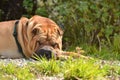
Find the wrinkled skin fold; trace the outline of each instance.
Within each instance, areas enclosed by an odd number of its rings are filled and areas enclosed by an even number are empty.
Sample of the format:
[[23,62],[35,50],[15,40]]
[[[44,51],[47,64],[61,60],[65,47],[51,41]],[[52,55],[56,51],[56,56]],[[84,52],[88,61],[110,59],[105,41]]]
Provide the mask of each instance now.
[[[52,55],[56,56],[57,54],[61,54],[62,46],[62,40],[63,32],[60,28],[55,22],[50,19],[36,15],[34,16],[27,21],[25,26],[21,25],[21,23],[19,23],[19,31],[18,35],[19,41],[23,49],[25,54],[27,57],[31,57],[33,54],[37,54],[39,57],[44,56],[48,58],[48,59],[52,57]],[[22,32],[22,36],[21,34]]]
[[[52,20],[48,18],[36,15],[29,19],[24,17],[20,18],[19,23],[17,25],[17,29],[16,31],[18,35],[17,34],[17,39],[22,49],[23,53],[26,58],[30,58],[36,55],[41,58],[42,57],[46,57],[47,59],[51,59],[53,56],[56,60],[57,59],[62,56],[70,56],[72,54],[78,56],[81,54],[73,53],[67,53],[62,51],[62,40],[63,32],[61,28]],[[0,22],[0,55],[1,58],[21,58],[24,56],[19,52],[18,48],[18,44],[17,46],[15,38],[13,35],[16,20],[11,20],[13,21],[8,21]]]
[[[48,58],[51,58],[51,55],[53,55],[57,56],[58,53],[59,55],[62,49],[62,38],[63,32],[60,28],[55,22],[48,18],[43,17],[36,15],[29,19],[22,17],[17,25],[17,34],[18,42],[19,42],[21,47],[23,51],[23,54],[28,58],[29,58],[35,54],[36,54],[41,57],[42,56],[44,56]],[[12,20],[14,21],[10,21],[0,22],[1,31],[0,32],[0,56],[4,56],[6,58],[19,58],[23,57],[19,51],[18,50],[18,45],[16,43],[15,39],[13,35],[14,28],[16,20]]]

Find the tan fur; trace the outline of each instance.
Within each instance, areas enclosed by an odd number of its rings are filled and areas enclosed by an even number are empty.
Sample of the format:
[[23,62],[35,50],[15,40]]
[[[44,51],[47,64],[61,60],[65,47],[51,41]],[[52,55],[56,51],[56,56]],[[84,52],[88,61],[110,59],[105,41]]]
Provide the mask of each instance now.
[[18,58],[23,56],[18,52],[18,51],[17,47],[16,42],[13,36],[14,26],[16,20],[14,20],[12,21],[0,22],[0,56],[7,58]]
[[[52,52],[56,52],[54,53],[59,54],[61,52],[62,48],[62,36],[63,32],[60,28],[55,22],[48,18],[43,17],[36,15],[32,17],[29,21],[28,26],[29,26],[27,30],[28,41],[26,42],[28,42],[27,46],[28,44],[27,49],[28,49],[32,51],[35,51],[44,47],[45,46],[49,46],[52,50]],[[31,32],[35,30],[37,30],[37,34],[35,35],[34,36]],[[53,44],[56,43],[59,45],[55,47],[52,47],[52,43]],[[39,42],[41,43],[40,45],[35,42]]]
[[[40,49],[44,46],[51,46],[52,51],[58,53],[62,50],[62,33],[63,33],[61,29],[58,27],[56,23],[48,18],[43,17],[36,15],[34,16],[32,18],[28,19],[24,17],[22,17],[19,21],[17,29],[18,35],[18,41],[20,44],[22,48],[24,55],[29,58],[30,57],[34,54],[36,50]],[[15,39],[13,35],[15,24],[16,20],[12,20],[14,21],[10,21],[0,22],[0,56],[2,56],[6,58],[20,58],[22,57],[21,53],[19,53],[17,44],[16,43]],[[56,43],[59,45],[54,47],[54,49],[51,45],[54,43]],[[35,36],[33,33],[35,29],[39,31],[38,32]],[[37,43],[38,42],[42,43],[41,44],[41,45]]]
[[[43,17],[36,15],[29,19],[22,17],[19,21],[17,28],[18,36],[18,41],[20,44],[22,48],[23,52],[24,55],[28,58],[34,55],[37,50],[44,49],[51,50],[54,55],[56,55],[56,59],[58,56],[58,58],[62,57],[62,58],[67,56],[80,57],[82,52],[81,53],[81,48],[77,48],[78,53],[70,52],[66,52],[62,51],[62,40],[63,32],[60,28],[55,22],[48,18]],[[16,20],[14,20],[10,21],[0,22],[0,57],[5,58],[21,58],[23,57],[21,53],[18,51],[18,47],[16,43],[15,39],[13,35],[15,24]],[[53,45],[56,44],[55,46]]]

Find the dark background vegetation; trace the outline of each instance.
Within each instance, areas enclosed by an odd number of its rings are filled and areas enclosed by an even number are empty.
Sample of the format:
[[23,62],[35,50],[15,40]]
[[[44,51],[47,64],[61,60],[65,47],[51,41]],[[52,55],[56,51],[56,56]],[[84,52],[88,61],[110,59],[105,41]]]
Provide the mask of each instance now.
[[36,14],[39,15],[51,18],[53,20],[64,30],[63,44],[63,48],[66,50],[74,46],[81,46],[84,48],[88,48],[88,52],[103,51],[101,50],[105,49],[112,52],[119,53],[120,51],[120,1],[118,0],[0,0],[0,21],[10,20],[14,19],[18,19],[22,16],[30,17]]

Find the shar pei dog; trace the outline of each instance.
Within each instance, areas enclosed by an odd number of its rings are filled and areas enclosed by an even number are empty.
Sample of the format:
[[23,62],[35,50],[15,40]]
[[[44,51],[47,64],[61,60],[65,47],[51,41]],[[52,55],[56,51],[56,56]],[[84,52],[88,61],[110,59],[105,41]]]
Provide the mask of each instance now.
[[36,56],[41,58],[42,57],[47,57],[45,58],[49,59],[53,57],[56,59],[60,59],[58,58],[63,57],[67,56],[72,55],[79,58],[80,54],[69,52],[63,52],[62,49],[62,40],[63,32],[61,28],[53,21],[51,19],[36,15],[29,19],[24,17],[23,17],[19,20],[15,20],[0,22],[0,58],[35,58]]
[[52,58],[52,56],[58,57],[56,56],[59,54],[61,54],[62,46],[62,38],[63,32],[60,28],[55,22],[48,18],[43,17],[36,15],[29,19],[23,17],[19,20],[15,20],[0,22],[0,57],[3,58],[21,58],[23,57],[30,58],[34,55],[36,55],[40,57],[44,56],[45,57],[48,59]]

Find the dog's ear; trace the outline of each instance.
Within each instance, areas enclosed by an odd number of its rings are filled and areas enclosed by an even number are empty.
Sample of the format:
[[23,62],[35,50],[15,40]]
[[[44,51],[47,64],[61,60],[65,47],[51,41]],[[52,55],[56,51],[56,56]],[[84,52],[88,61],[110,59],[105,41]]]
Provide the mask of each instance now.
[[27,26],[28,24],[28,18],[24,17],[23,16],[20,20],[20,21],[22,25],[23,26]]

